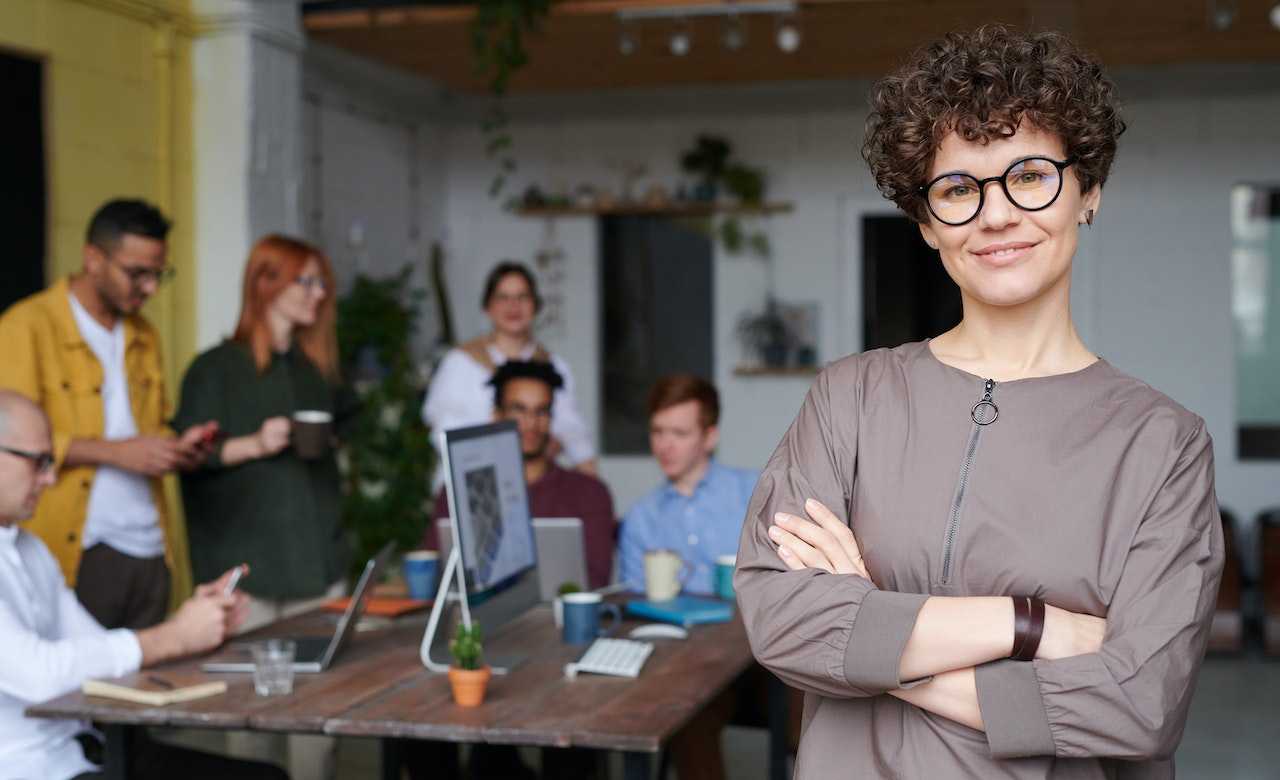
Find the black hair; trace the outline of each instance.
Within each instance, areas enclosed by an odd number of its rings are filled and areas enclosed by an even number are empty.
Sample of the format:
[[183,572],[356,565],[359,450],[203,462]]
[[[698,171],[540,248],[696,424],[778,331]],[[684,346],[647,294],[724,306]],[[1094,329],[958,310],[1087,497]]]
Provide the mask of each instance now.
[[503,277],[512,274],[516,274],[524,278],[534,299],[535,313],[539,312],[542,307],[542,301],[533,272],[524,264],[516,261],[504,260],[499,263],[491,270],[486,279],[482,301],[482,309],[487,309],[499,283]]
[[124,236],[130,234],[163,241],[167,238],[171,223],[156,207],[142,200],[134,199],[113,199],[100,207],[91,219],[86,234],[86,242],[105,252],[113,251]]
[[564,379],[551,363],[542,361],[523,361],[511,360],[498,367],[488,383],[494,388],[494,409],[501,408],[506,385],[515,379],[530,379],[544,382],[552,393],[564,386]]

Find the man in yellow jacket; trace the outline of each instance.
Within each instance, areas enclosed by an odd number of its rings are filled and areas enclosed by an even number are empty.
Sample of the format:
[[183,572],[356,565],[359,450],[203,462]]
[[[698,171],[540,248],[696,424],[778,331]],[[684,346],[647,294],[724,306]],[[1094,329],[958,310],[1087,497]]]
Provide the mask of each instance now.
[[164,386],[158,334],[138,311],[173,272],[166,262],[169,221],[154,207],[139,200],[113,200],[100,207],[89,224],[81,272],[11,306],[0,319],[0,387],[13,389],[39,404],[52,422],[57,483],[44,495],[29,526],[53,553],[84,607],[106,628],[144,629],[164,620],[169,602],[170,524],[161,479],[169,471],[193,467],[205,457],[217,431],[214,422],[193,426],[179,437],[166,427],[169,411]]

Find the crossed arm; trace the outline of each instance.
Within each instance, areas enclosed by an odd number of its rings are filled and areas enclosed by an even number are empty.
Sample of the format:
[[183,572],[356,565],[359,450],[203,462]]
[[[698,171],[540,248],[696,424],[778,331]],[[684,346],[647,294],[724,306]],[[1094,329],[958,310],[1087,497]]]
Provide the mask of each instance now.
[[[899,662],[899,680],[932,679],[888,693],[920,708],[978,730],[985,730],[979,704],[974,667],[1010,656],[1014,637],[1012,600],[1006,597],[929,597],[920,610]],[[852,530],[821,503],[810,498],[805,504],[806,518],[777,512],[768,537],[777,545],[780,558],[791,570],[818,569],[835,574],[851,574],[871,580]],[[1107,620],[1046,605],[1045,628],[1036,658],[1055,659],[1096,652],[1101,646]]]

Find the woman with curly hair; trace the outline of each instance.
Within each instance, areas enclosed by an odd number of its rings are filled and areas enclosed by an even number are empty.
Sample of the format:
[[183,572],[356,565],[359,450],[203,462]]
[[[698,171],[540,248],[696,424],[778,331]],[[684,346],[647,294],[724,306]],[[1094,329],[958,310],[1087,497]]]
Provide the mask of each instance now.
[[1057,33],[1025,34],[994,25],[942,38],[874,87],[863,152],[881,191],[913,218],[963,295],[963,321],[932,340],[846,357],[823,370],[758,482],[741,539],[735,587],[756,658],[786,682],[806,692],[797,777],[1173,778],[1172,756],[1180,740],[1204,647],[1224,556],[1213,481],[1212,445],[1202,419],[1090,352],[1070,320],[1070,271],[1081,227],[1092,225],[1122,130],[1112,84],[1095,61]]

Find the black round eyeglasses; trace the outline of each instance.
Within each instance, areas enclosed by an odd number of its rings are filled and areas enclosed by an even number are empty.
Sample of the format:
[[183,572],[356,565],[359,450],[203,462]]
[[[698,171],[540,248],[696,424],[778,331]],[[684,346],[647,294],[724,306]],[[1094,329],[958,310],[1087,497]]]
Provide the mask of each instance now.
[[999,176],[980,179],[966,173],[953,172],[940,175],[918,190],[919,194],[925,198],[930,213],[941,223],[953,226],[966,224],[978,216],[984,204],[987,184],[998,182],[1008,200],[1023,211],[1040,211],[1052,205],[1062,191],[1065,168],[1075,163],[1074,159],[1059,161],[1044,157],[1031,157],[1015,161]]

